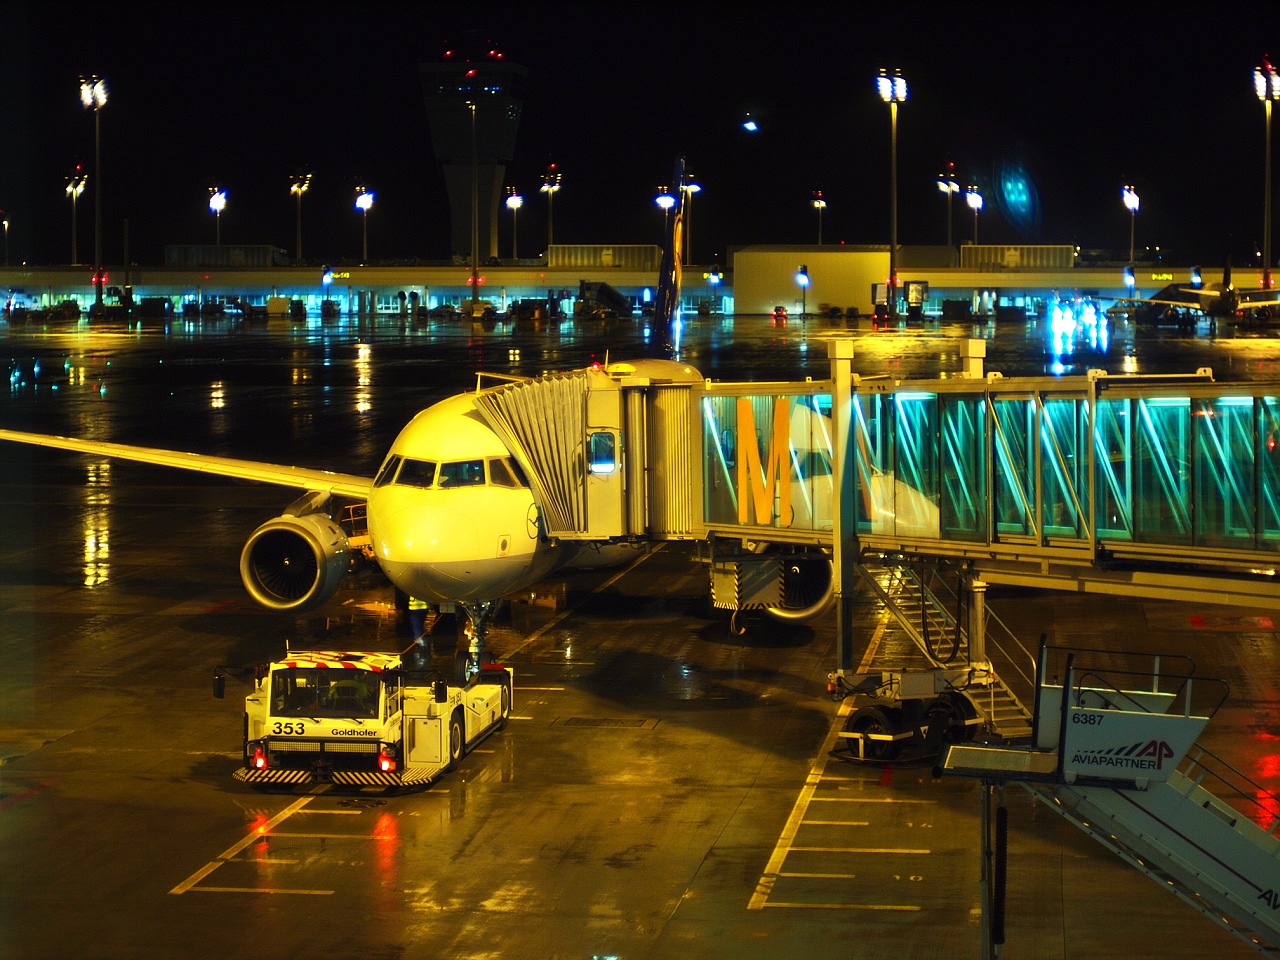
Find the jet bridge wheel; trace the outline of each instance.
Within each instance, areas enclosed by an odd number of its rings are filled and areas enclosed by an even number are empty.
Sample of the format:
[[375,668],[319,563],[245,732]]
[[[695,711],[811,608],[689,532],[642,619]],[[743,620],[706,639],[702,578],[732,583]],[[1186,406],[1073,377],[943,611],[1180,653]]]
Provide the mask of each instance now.
[[867,706],[855,711],[845,723],[845,732],[858,735],[851,742],[850,750],[857,759],[887,762],[896,759],[901,751],[902,740],[898,739],[907,727],[901,711],[897,708],[877,706]]
[[956,693],[945,693],[925,705],[923,720],[921,726],[927,748],[936,753],[945,744],[968,742],[975,737],[978,726],[969,722],[980,716],[973,703],[966,696]]

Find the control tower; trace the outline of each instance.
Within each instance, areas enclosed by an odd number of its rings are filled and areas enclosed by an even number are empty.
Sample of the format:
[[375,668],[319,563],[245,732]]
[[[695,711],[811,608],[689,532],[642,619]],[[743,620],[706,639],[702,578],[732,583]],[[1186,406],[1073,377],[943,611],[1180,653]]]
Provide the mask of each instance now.
[[444,173],[451,214],[450,242],[453,255],[470,258],[474,236],[480,265],[498,255],[498,227],[507,163],[512,159],[522,109],[527,68],[505,62],[499,50],[485,47],[447,49],[441,61],[418,65],[425,98],[429,131],[436,159]]

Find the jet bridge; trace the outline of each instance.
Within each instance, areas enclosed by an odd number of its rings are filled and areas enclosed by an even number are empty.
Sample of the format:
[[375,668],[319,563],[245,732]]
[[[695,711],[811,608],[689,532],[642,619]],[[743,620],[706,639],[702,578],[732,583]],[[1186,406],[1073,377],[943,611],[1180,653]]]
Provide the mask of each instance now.
[[[546,537],[568,541],[691,540],[701,545],[716,606],[805,615],[821,606],[797,587],[824,585],[836,597],[838,694],[893,695],[895,705],[863,707],[846,733],[860,756],[890,760],[902,741],[948,750],[940,770],[1025,786],[1121,855],[1250,942],[1280,947],[1280,853],[1273,796],[1240,780],[1193,741],[1212,713],[1191,696],[1215,685],[1182,671],[1172,692],[1158,665],[1146,687],[1104,678],[1104,665],[1066,664],[1058,675],[1021,667],[1013,643],[994,635],[983,598],[988,583],[1280,609],[1275,573],[1280,537],[1280,382],[1218,383],[1207,368],[1182,376],[1005,377],[981,371],[982,342],[972,341],[963,374],[925,382],[853,375],[851,341],[832,341],[830,379],[785,383],[712,383],[681,363],[652,360],[479,388],[476,405],[529,475]],[[903,622],[913,606],[923,666],[855,676],[851,600],[860,575]],[[952,615],[925,567],[954,573],[971,601]],[[1019,740],[1034,728],[1031,746],[1017,749],[972,745],[978,724],[990,735]],[[932,640],[945,631],[958,656],[953,663]]]
[[709,382],[688,365],[653,360],[483,386],[476,404],[528,472],[548,538],[593,541],[688,539],[707,544],[711,558],[748,563],[751,557],[806,554],[848,561],[896,556],[949,559],[988,583],[1177,599],[1199,591],[1218,603],[1280,608],[1275,572],[1280,537],[1280,382],[1218,383],[1207,368],[1182,376],[1110,376],[1099,370],[1081,376],[1006,378],[973,365],[962,375],[925,382],[861,377],[850,373],[851,342],[834,341],[831,379],[783,383]]

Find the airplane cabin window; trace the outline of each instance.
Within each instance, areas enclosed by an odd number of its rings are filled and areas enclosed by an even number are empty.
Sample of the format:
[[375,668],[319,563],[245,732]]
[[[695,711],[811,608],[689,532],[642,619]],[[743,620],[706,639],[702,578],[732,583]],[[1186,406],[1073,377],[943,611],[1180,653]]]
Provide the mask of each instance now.
[[376,476],[373,485],[375,487],[381,487],[391,482],[401,461],[401,457],[396,454],[388,458]]
[[425,487],[431,486],[436,472],[436,464],[431,461],[425,461],[405,459],[397,477],[397,484]]
[[469,486],[481,486],[485,484],[484,461],[479,459],[440,464],[438,486],[446,488]]
[[489,464],[489,476],[491,484],[506,487],[516,487],[520,485],[504,459],[490,459]]

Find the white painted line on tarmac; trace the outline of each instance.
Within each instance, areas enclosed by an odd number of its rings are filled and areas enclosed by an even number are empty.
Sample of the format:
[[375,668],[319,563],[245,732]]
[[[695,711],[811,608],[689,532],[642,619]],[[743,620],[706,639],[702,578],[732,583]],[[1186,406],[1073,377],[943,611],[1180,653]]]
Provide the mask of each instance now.
[[798,845],[788,848],[794,852],[819,852],[828,853],[879,854],[926,855],[933,852],[929,849],[899,848],[876,848],[825,846],[803,846]]
[[869,826],[870,821],[829,820],[806,820],[800,825],[805,826]]
[[936,805],[938,801],[923,799],[876,798],[864,797],[837,797],[826,796],[812,798],[811,803],[829,802],[834,803],[880,803],[900,805],[914,804],[923,805]]
[[315,839],[330,840],[374,841],[398,839],[394,836],[384,835],[349,834],[337,833],[302,832],[271,832],[270,837],[281,839]]
[[[170,894],[183,894],[195,888],[198,883],[222,865],[235,859],[240,852],[269,834],[275,826],[301,810],[319,794],[312,793],[295,801],[261,827],[256,828],[235,844],[169,891]],[[264,889],[256,892],[271,892]]]
[[762,903],[761,907],[775,908],[850,910],[914,912],[922,911],[921,905],[891,904],[846,903],[793,902],[774,901]]
[[[855,802],[865,798],[847,798],[817,797],[814,792],[825,777],[826,768],[845,721],[852,712],[851,702],[846,698],[837,712],[834,723],[819,752],[819,758],[811,769],[765,869],[748,903],[748,910],[760,910],[766,907],[779,908],[919,911],[921,907],[908,905],[785,902],[769,900],[778,878],[802,875],[785,873],[782,868],[788,854],[793,851],[810,852],[878,853],[929,853],[921,850],[880,850],[872,848],[809,847],[795,846],[798,829],[808,823],[804,818],[810,804],[816,802],[841,801]],[[862,667],[870,661],[886,629],[889,618],[887,614],[882,614],[867,648]],[[838,779],[868,782],[855,777]],[[863,802],[891,802],[887,799]]]
[[281,888],[241,887],[226,887],[200,886],[193,888],[191,892],[232,893],[309,895],[331,895],[336,891],[330,890],[320,890]]
[[[582,603],[558,614],[537,630],[532,633],[518,646],[504,654],[504,658],[509,658],[523,650],[565,619],[578,611]],[[631,563],[596,587],[589,596],[597,594],[606,589],[663,548],[666,543],[659,543],[653,550],[643,553]],[[521,688],[525,689],[538,689],[536,688]]]

